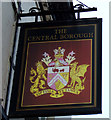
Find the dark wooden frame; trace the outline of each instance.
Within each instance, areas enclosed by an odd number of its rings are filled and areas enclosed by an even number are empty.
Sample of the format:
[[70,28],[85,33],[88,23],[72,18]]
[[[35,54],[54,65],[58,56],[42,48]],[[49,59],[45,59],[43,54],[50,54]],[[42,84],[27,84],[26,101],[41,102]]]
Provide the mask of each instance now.
[[[102,113],[102,109],[101,105],[102,105],[101,101],[102,97],[102,92],[101,88],[102,84],[102,19],[98,19],[94,18],[95,19],[85,19],[74,21],[52,22],[34,23],[30,23],[22,24],[21,27],[19,42],[16,64],[14,76],[12,91],[10,106],[9,113],[8,117],[22,117],[45,116],[55,116],[72,115],[91,114],[95,114]],[[21,85],[19,85],[20,83],[20,75],[22,67],[24,67],[25,61],[25,59],[23,61],[23,55],[26,59],[26,52],[27,52],[25,47],[27,43],[28,42],[24,41],[25,31],[27,28],[40,27],[38,28],[45,27],[54,26],[58,27],[59,26],[60,28],[61,24],[63,28],[63,26],[82,25],[94,25],[95,27],[94,26],[95,37],[94,37],[92,46],[93,48],[93,66],[92,70],[93,74],[92,79],[93,82],[92,87],[92,102],[88,104],[87,104],[86,108],[83,104],[76,105],[74,104],[61,106],[63,105],[46,106],[48,107],[46,107],[42,106],[41,109],[36,108],[38,107],[33,107],[35,110],[30,109],[30,110],[21,109],[17,110],[16,107],[17,109],[18,94],[23,86],[23,82],[21,82]],[[20,86],[20,88],[18,87]]]

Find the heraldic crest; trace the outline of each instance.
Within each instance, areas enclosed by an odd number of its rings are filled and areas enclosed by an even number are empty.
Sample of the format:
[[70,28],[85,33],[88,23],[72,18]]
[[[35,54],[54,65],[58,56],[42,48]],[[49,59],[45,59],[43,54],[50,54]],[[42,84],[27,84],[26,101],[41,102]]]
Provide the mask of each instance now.
[[[30,72],[30,78],[29,76],[30,81],[33,85],[30,88],[30,92],[36,97],[46,94],[50,94],[50,97],[54,98],[58,98],[63,97],[65,92],[75,94],[80,94],[85,88],[84,83],[86,79],[85,74],[89,65],[87,64],[78,65],[78,62],[74,62],[76,58],[74,57],[75,53],[76,52],[72,51],[66,56],[66,59],[63,58],[64,56],[65,49],[58,47],[58,49],[54,49],[54,60],[52,60],[48,53],[44,52],[42,60],[37,62],[36,65],[36,71],[35,69],[31,67]],[[44,62],[46,67],[45,69],[44,67]]]

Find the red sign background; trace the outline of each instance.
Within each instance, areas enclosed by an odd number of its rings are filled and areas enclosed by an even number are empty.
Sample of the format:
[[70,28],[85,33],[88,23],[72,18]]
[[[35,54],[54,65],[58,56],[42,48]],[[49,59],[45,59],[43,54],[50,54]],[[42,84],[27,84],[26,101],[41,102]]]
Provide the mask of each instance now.
[[[34,106],[56,105],[71,104],[80,104],[90,103],[92,99],[91,96],[91,92],[92,76],[91,78],[92,70],[91,72],[92,64],[92,52],[91,48],[92,44],[92,40],[90,39],[85,39],[83,40],[59,41],[41,42],[30,42],[28,43],[29,45],[27,49],[27,56],[25,69],[25,73],[23,89],[21,106],[23,107]],[[70,93],[64,93],[64,96],[59,98],[54,98],[50,97],[50,94],[46,94],[36,97],[30,92],[30,88],[33,84],[29,81],[31,67],[35,69],[36,71],[36,63],[42,59],[43,57],[43,53],[46,52],[50,55],[53,60],[54,58],[54,54],[53,50],[56,49],[58,49],[58,47],[64,48],[65,49],[64,58],[65,59],[69,52],[74,51],[76,59],[75,58],[74,62],[78,62],[78,65],[87,64],[90,66],[87,68],[87,72],[85,74],[86,79],[84,83],[85,89],[79,94],[78,95]],[[47,68],[47,66],[43,63],[44,68]],[[48,85],[46,85],[46,89],[50,89],[48,86]],[[64,87],[67,88],[67,87],[68,86]],[[47,84],[47,82],[45,83]],[[46,75],[47,77],[47,74]]]

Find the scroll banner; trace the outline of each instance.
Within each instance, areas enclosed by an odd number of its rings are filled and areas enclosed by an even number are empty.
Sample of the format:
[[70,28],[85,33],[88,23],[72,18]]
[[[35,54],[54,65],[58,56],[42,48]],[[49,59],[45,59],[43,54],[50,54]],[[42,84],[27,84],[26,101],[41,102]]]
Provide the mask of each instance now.
[[101,36],[102,32],[102,24],[101,19],[85,19],[80,21],[62,22],[53,22],[41,23],[23,24],[21,27],[17,57],[16,63],[16,67],[14,75],[12,94],[11,99],[9,113],[9,117],[20,117],[31,116],[50,116],[67,115],[88,114],[92,114],[101,113],[101,72],[102,38]]

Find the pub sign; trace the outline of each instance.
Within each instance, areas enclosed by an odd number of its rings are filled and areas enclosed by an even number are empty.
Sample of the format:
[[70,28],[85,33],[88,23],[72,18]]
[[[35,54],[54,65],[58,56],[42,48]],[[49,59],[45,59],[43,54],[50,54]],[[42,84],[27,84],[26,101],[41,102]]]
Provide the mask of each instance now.
[[21,27],[18,49],[17,54],[16,67],[14,75],[13,85],[10,106],[9,113],[9,117],[39,116],[52,116],[67,115],[71,115],[92,114],[101,113],[101,66],[102,44],[102,38],[101,36],[102,32],[101,19],[82,19],[84,20],[57,22],[48,22],[27,24],[23,24]]

